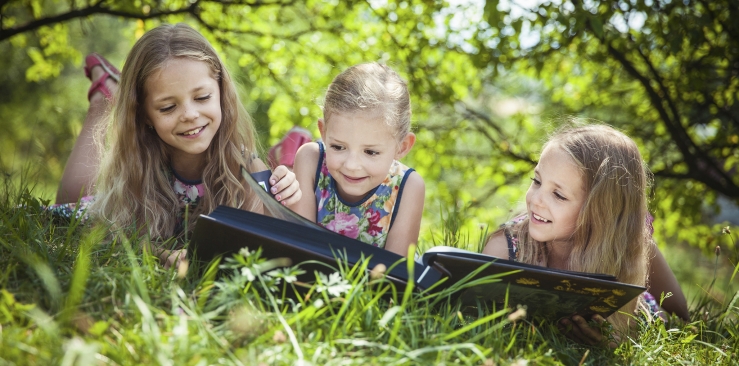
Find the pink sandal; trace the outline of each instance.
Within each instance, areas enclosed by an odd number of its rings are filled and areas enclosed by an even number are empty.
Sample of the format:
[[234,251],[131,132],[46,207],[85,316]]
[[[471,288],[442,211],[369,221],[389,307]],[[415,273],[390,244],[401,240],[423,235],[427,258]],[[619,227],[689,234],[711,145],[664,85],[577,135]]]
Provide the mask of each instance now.
[[120,83],[120,71],[104,58],[96,53],[90,53],[85,59],[85,66],[84,68],[85,74],[91,81],[93,67],[100,66],[104,72],[102,76],[96,80],[94,80],[88,91],[88,100],[90,100],[93,94],[98,91],[104,94],[107,99],[112,100],[113,96],[111,91],[105,86],[105,82],[109,77],[117,83]]
[[273,170],[279,165],[284,165],[292,168],[297,150],[302,145],[312,141],[312,135],[308,130],[294,125],[282,139],[282,140],[270,149],[268,155],[268,162]]

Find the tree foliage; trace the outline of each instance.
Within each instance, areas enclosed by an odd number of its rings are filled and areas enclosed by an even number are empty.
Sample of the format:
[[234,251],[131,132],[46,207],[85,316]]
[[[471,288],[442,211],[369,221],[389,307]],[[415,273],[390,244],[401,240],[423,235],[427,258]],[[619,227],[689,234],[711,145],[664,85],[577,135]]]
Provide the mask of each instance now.
[[475,51],[470,53],[477,67],[490,69],[493,73],[514,67],[543,82],[555,103],[569,113],[595,117],[617,126],[641,142],[645,157],[655,176],[654,208],[669,224],[661,226],[667,234],[678,234],[693,241],[707,243],[703,217],[714,209],[718,196],[739,203],[739,106],[737,99],[739,88],[739,3],[732,1],[578,1],[542,2],[528,7],[491,0],[485,4],[485,21],[475,26],[475,36],[469,40]]
[[335,75],[352,64],[376,60],[390,64],[410,83],[418,143],[407,159],[427,180],[426,223],[459,219],[460,227],[475,230],[475,224],[496,224],[510,215],[520,201],[543,139],[567,115],[593,117],[621,128],[638,141],[655,177],[652,208],[663,224],[657,228],[663,235],[676,235],[696,243],[713,232],[703,221],[704,212],[714,210],[719,196],[739,203],[739,179],[735,171],[739,160],[739,114],[736,97],[739,86],[739,26],[736,21],[739,5],[734,1],[577,1],[543,2],[525,7],[509,2],[490,0],[484,4],[421,0],[404,1],[170,0],[92,0],[78,1],[25,0],[0,2],[0,62],[11,70],[2,81],[0,127],[8,132],[2,141],[2,170],[12,171],[7,152],[24,162],[40,154],[50,167],[41,180],[55,182],[84,116],[86,83],[78,67],[85,52],[104,52],[119,63],[136,38],[159,23],[185,21],[199,29],[217,47],[244,88],[243,96],[254,116],[265,146],[275,142],[294,124],[315,129],[324,90]]

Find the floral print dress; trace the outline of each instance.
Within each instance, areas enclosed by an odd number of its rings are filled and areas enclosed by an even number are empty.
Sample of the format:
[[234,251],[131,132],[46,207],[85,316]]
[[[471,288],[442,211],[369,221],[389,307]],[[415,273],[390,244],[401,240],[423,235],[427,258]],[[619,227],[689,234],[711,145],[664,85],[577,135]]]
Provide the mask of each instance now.
[[[178,227],[184,220],[185,208],[188,204],[191,211],[204,194],[204,186],[202,181],[191,181],[182,178],[172,171],[170,171],[171,175],[172,187],[178,199],[180,216],[178,218]],[[84,222],[90,219],[87,210],[95,199],[95,196],[83,196],[78,203],[67,203],[50,205],[47,209],[55,216],[63,218],[75,218],[80,219]]]
[[314,192],[315,190],[317,212],[316,221],[319,225],[342,235],[379,247],[384,248],[387,239],[387,235],[395,219],[401,199],[404,185],[408,177],[414,170],[397,161],[394,161],[387,176],[382,183],[357,202],[351,203],[346,202],[339,197],[336,187],[336,183],[328,171],[325,159],[325,146],[319,141],[320,154],[316,172]]

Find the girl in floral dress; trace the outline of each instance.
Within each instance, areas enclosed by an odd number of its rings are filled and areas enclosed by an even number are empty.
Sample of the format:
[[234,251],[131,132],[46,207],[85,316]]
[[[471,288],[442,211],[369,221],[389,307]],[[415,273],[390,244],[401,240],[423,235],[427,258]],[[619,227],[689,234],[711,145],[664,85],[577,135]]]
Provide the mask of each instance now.
[[[67,216],[83,213],[98,221],[111,225],[113,229],[128,229],[145,233],[155,243],[185,236],[186,228],[192,229],[199,214],[208,214],[220,204],[258,212],[262,210],[261,203],[241,176],[240,166],[251,172],[266,170],[265,164],[255,157],[256,145],[252,122],[239,99],[236,87],[229,73],[211,45],[201,34],[185,24],[160,26],[147,32],[136,43],[130,52],[121,73],[99,55],[93,54],[87,57],[85,71],[93,83],[88,94],[91,105],[83,128],[65,168],[57,196],[57,204],[50,210]],[[282,166],[275,169],[270,178],[276,198],[288,206],[301,198],[301,193],[294,174]],[[185,253],[155,246],[155,250],[166,266],[184,258]]]
[[338,75],[328,87],[323,109],[323,118],[317,120],[322,142],[312,142],[301,146],[296,155],[293,169],[302,189],[313,189],[315,196],[305,195],[291,208],[303,216],[337,233],[407,256],[410,245],[417,242],[424,202],[425,188],[423,180],[418,173],[398,161],[408,153],[415,142],[415,136],[410,130],[411,105],[407,85],[398,74],[387,66],[377,63],[367,63],[353,66]]

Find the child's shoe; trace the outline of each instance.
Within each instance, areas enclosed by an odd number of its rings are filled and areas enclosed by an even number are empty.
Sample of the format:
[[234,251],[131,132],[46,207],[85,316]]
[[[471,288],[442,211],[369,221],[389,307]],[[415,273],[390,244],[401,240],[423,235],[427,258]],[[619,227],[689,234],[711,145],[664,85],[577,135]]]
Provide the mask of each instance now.
[[[88,100],[90,100],[93,94],[98,91],[104,94],[107,100],[111,100],[113,97],[112,93],[105,84],[105,82],[109,77],[117,83],[120,83],[120,71],[104,58],[96,53],[90,53],[85,59],[85,65],[84,67],[85,75],[93,82],[88,91]],[[102,76],[96,80],[92,80],[92,69],[96,66],[100,66],[104,72]]]
[[270,148],[268,156],[268,161],[272,170],[273,170],[280,165],[284,165],[292,169],[294,162],[296,153],[299,147],[304,144],[312,141],[312,134],[307,130],[301,127],[295,126],[285,135],[279,143]]

